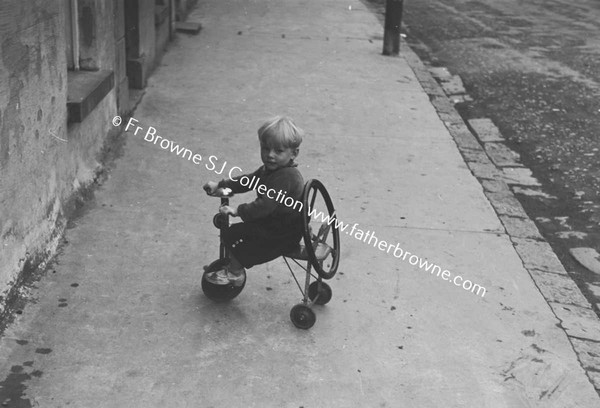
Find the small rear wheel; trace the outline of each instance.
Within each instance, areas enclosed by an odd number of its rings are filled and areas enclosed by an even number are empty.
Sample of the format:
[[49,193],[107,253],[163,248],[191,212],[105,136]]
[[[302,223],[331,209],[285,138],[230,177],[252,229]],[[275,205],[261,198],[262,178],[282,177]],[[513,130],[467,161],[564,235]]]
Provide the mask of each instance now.
[[298,328],[307,330],[311,328],[315,324],[316,320],[316,316],[314,312],[311,308],[304,304],[297,304],[291,309],[290,314],[290,318],[294,325]]
[[320,305],[325,305],[331,300],[332,296],[332,290],[330,286],[326,283],[321,281],[316,281],[311,283],[308,290],[308,296],[315,304]]
[[219,285],[212,283],[206,279],[207,275],[223,268],[229,263],[229,259],[225,258],[221,258],[210,264],[206,269],[202,277],[202,289],[205,295],[210,299],[216,302],[224,302],[232,300],[240,294],[244,288],[246,281],[246,272],[244,271],[243,283],[239,286],[235,286],[231,283],[224,285]]

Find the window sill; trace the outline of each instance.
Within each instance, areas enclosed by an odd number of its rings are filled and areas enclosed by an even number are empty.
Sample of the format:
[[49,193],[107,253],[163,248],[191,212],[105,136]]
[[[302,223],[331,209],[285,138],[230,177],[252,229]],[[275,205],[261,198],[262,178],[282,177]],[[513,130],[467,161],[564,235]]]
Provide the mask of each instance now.
[[114,75],[113,71],[103,70],[98,71],[67,71],[68,82],[67,99],[68,123],[77,122],[82,122],[114,87]]

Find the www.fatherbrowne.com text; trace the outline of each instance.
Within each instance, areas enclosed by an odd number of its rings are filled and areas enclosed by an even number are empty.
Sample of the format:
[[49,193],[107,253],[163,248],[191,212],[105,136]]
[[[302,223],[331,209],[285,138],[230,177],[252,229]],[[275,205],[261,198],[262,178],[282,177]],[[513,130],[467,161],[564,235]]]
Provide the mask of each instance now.
[[350,225],[339,220],[335,216],[325,215],[322,211],[317,212],[313,209],[309,211],[309,215],[314,219],[321,222],[325,222],[329,225],[333,225],[341,231],[369,245],[372,245],[382,251],[404,261],[407,261],[414,266],[418,265],[419,268],[436,276],[455,285],[482,297],[486,295],[486,288],[478,284],[466,279],[459,275],[453,275],[450,271],[443,269],[439,266],[408,251],[402,249],[399,243],[393,244],[377,238],[374,231],[369,231],[365,232],[361,229],[357,228],[359,224],[354,222],[349,231],[347,230]]

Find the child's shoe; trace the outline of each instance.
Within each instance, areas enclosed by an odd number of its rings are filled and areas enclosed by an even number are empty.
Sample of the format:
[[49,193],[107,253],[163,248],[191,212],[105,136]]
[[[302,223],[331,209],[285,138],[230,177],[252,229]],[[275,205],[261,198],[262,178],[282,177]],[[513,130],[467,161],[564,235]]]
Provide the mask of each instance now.
[[211,273],[206,275],[206,279],[207,281],[216,285],[224,285],[231,284],[236,287],[242,286],[245,282],[244,269],[240,270],[238,275],[231,272],[228,269],[224,268]]
[[205,278],[209,282],[216,285],[226,285],[230,283],[227,270],[223,268],[214,272],[208,273]]
[[239,274],[235,274],[230,271],[227,271],[227,277],[229,281],[233,286],[238,287],[242,286],[245,282],[245,278],[244,269],[241,269]]

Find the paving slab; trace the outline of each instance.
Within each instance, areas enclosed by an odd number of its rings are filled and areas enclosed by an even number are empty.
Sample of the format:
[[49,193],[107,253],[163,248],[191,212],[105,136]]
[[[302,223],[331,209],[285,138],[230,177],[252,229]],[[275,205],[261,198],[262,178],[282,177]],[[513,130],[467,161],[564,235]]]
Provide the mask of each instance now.
[[441,85],[444,90],[446,94],[450,96],[455,95],[465,94],[466,92],[462,81],[459,75],[453,75],[450,77],[441,79]]
[[488,142],[484,144],[484,149],[496,166],[501,167],[508,167],[523,166],[520,162],[520,155],[509,148],[503,143],[493,142]]
[[466,127],[462,127],[458,128],[455,126],[448,126],[460,150],[474,150],[482,152],[482,148],[475,138],[471,133]]
[[474,119],[469,119],[468,122],[470,126],[473,130],[478,139],[483,143],[490,142],[501,142],[506,141],[498,129],[490,119],[486,118],[476,118]]
[[475,150],[467,149],[459,149],[462,155],[466,162],[471,162],[483,164],[489,164],[490,160],[486,153],[480,149]]
[[574,337],[581,339],[585,339],[597,342],[600,342],[600,323],[595,312],[590,307],[581,307],[573,305],[567,305],[559,303],[549,303],[560,320],[568,335]]
[[485,194],[498,214],[513,217],[527,218],[525,211],[518,200],[511,193],[507,192],[490,192],[486,191]]
[[430,101],[436,109],[437,113],[446,113],[455,114],[455,109],[453,104],[448,97],[444,96],[438,97],[434,96],[430,98]]
[[501,178],[501,173],[491,162],[487,163],[469,162],[468,166],[473,173],[473,175],[479,179],[496,180]]
[[541,240],[543,239],[541,235],[534,222],[527,218],[515,217],[503,215],[499,215],[499,219],[500,218],[509,235],[513,237]]
[[533,177],[530,169],[527,168],[510,167],[506,168],[503,168],[502,171],[505,181],[509,184],[513,185],[536,186],[541,186],[541,184]]
[[551,302],[561,303],[567,305],[573,305],[587,308],[591,307],[589,303],[575,283],[570,277],[562,274],[541,271],[534,269],[530,270],[536,284],[545,298]]
[[433,77],[440,79],[449,79],[452,75],[446,67],[430,67],[429,70]]
[[506,193],[510,192],[510,190],[508,186],[504,181],[500,180],[482,180],[480,181],[483,187],[486,191],[497,193]]
[[592,272],[596,274],[600,275],[600,255],[594,248],[585,247],[573,248],[569,249],[569,251],[574,258],[582,265]]
[[512,238],[515,244],[515,248],[521,257],[526,268],[529,269],[534,269],[566,275],[567,274],[563,266],[549,244],[547,242],[521,238]]

